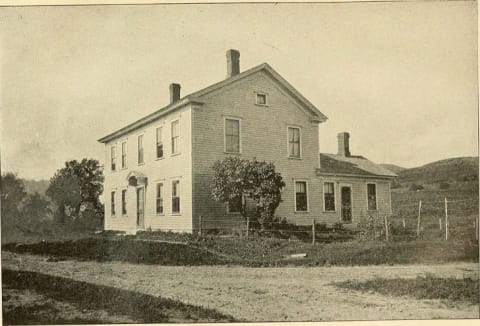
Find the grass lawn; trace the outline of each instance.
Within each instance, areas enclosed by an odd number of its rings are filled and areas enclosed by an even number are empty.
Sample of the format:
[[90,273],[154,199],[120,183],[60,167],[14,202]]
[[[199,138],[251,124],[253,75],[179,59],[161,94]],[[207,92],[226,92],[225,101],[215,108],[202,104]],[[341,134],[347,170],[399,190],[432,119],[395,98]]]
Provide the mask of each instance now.
[[[19,245],[12,244],[3,246],[3,250],[19,253],[26,253],[46,256],[52,259],[66,259],[108,261],[122,261],[139,264],[180,265],[237,265],[254,267],[271,266],[289,266],[360,265],[438,263],[457,261],[478,262],[478,243],[467,241],[424,240],[391,242],[373,241],[358,241],[340,242],[312,245],[304,242],[265,238],[218,237],[214,236],[202,237],[178,235],[185,243],[158,242],[162,237],[162,232],[155,232],[155,241],[140,240],[134,237],[114,238],[109,236],[60,242],[47,242]],[[306,257],[298,259],[287,259],[290,254],[306,253]],[[174,235],[166,233],[165,238],[172,242]]]
[[350,290],[355,290],[365,292],[374,291],[383,295],[404,296],[410,296],[419,299],[438,299],[445,300],[449,302],[464,302],[477,305],[480,303],[479,296],[479,280],[470,278],[457,279],[455,278],[440,278],[429,275],[411,279],[386,279],[378,278],[364,282],[352,281],[348,281],[334,284],[338,287]]
[[[233,317],[222,314],[214,310],[182,303],[182,302],[107,286],[97,285],[65,278],[33,272],[9,270],[5,268],[2,272],[2,287],[11,295],[3,297],[3,322],[7,324],[16,323],[24,324],[35,323],[104,323],[109,321],[100,318],[92,312],[101,310],[118,317],[116,322],[126,322],[133,321],[137,323],[182,322],[227,322],[234,321]],[[23,303],[12,305],[8,303],[12,298],[12,290],[19,291],[25,290],[32,291],[50,300],[41,304],[30,305]],[[60,314],[59,308],[65,309],[65,305],[76,308],[80,313],[78,318],[68,318]],[[31,299],[32,295],[30,292],[25,298]],[[117,316],[125,316],[123,320]]]

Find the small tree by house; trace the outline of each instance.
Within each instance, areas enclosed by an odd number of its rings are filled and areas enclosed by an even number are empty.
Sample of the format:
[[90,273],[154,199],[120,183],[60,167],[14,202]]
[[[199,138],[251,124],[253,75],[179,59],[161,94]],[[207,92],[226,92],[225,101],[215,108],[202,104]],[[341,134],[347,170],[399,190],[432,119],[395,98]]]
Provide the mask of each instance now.
[[99,197],[103,191],[103,187],[102,183],[104,179],[102,170],[98,161],[91,159],[84,159],[80,162],[74,160],[66,162],[64,168],[58,170],[52,178],[46,193],[54,202],[57,206],[55,217],[56,221],[62,224],[75,219],[80,218],[85,207],[91,207],[96,210],[103,210],[102,206],[99,201]]
[[[254,201],[256,209],[254,218],[257,219],[261,226],[273,220],[275,212],[281,201],[281,191],[285,184],[280,174],[276,172],[274,164],[263,161],[240,159],[236,157],[228,157],[221,161],[215,162],[213,166],[214,174],[211,186],[211,193],[214,200],[226,203],[237,201],[242,198],[249,198]],[[240,212],[245,218],[247,213],[245,205],[243,203]]]

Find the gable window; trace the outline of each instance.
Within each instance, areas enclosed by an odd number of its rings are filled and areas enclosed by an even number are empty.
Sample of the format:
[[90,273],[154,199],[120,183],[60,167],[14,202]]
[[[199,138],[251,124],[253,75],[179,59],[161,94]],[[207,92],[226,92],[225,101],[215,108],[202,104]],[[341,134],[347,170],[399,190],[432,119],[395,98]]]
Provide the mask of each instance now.
[[121,166],[122,168],[126,168],[127,166],[126,160],[127,150],[127,142],[122,142],[121,149],[122,150],[121,157]]
[[335,211],[335,202],[334,187],[334,183],[332,182],[325,182],[324,185],[324,210],[327,211]]
[[143,135],[139,135],[138,138],[138,164],[143,164],[144,162],[144,157],[143,140]]
[[238,196],[240,197],[236,197],[228,202],[228,213],[241,213],[242,205],[242,196]]
[[111,171],[115,171],[116,169],[116,151],[115,146],[111,146]]
[[115,191],[112,191],[111,194],[111,216],[114,217],[115,215]]
[[180,211],[180,181],[176,180],[172,182],[172,213],[179,213]]
[[301,154],[301,143],[300,128],[294,127],[288,127],[288,153],[289,157],[300,158]]
[[156,188],[156,213],[159,214],[163,214],[163,183],[157,183]]
[[377,201],[376,188],[376,184],[367,184],[367,196],[368,206],[368,210],[376,210],[377,208]]
[[305,181],[296,181],[295,184],[295,211],[298,212],[304,212],[308,211],[308,201],[307,186],[307,182]]
[[177,154],[179,151],[179,121],[177,120],[175,121],[173,121],[171,125],[172,149],[172,154]]
[[256,93],[256,103],[257,105],[261,105],[266,106],[267,104],[267,95],[262,93]]
[[122,191],[122,215],[126,215],[127,213],[126,196],[127,190],[125,189],[123,190]]
[[227,118],[225,121],[225,151],[229,153],[240,153],[240,120],[236,119]]
[[163,156],[163,151],[162,132],[162,127],[158,127],[156,130],[156,157],[158,158],[162,158]]

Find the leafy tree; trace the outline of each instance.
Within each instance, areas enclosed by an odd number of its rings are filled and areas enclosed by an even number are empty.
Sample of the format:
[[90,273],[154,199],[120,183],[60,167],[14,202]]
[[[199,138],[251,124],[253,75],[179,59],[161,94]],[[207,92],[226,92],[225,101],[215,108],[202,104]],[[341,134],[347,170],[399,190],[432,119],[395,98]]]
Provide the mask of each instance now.
[[82,159],[81,163],[76,160],[66,162],[64,168],[58,170],[51,179],[46,194],[54,201],[58,208],[55,215],[55,219],[60,223],[64,223],[69,219],[81,218],[82,207],[90,205],[95,209],[101,209],[102,205],[99,201],[99,197],[103,191],[103,187],[102,183],[104,179],[103,172],[98,161],[91,159]]
[[50,205],[49,201],[44,198],[37,192],[34,194],[29,194],[26,198],[25,203],[21,210],[22,215],[24,223],[31,227],[34,226],[39,225],[39,223],[45,221],[46,217],[51,213]]
[[[251,161],[237,158],[238,157],[229,157],[221,161],[215,162],[212,168],[215,171],[211,186],[211,193],[214,200],[222,202],[229,202],[243,197],[252,199],[255,203],[256,209],[256,217],[262,226],[266,222],[273,221],[274,214],[281,201],[281,190],[285,185],[280,174],[276,172],[274,164],[255,160]],[[241,213],[245,217],[247,212],[244,205],[242,205]]]
[[16,174],[12,173],[6,173],[1,176],[0,181],[0,186],[1,210],[2,222],[12,222],[19,217],[20,209],[22,203],[26,195],[25,189],[22,180],[18,178]]

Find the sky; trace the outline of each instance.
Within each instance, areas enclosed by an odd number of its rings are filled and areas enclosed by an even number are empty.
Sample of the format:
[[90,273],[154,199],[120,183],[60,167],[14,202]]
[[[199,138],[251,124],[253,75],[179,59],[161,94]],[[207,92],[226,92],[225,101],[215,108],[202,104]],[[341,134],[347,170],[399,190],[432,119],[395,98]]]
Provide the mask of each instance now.
[[321,152],[336,153],[336,134],[343,131],[350,132],[350,149],[353,155],[362,155],[378,163],[390,163],[412,168],[443,158],[478,155],[477,9],[474,1],[432,2],[273,4],[163,5],[0,8],[0,80],[1,172],[14,172],[27,179],[49,179],[68,159],[94,158],[104,162],[104,146],[96,140],[168,104],[170,82],[182,84],[182,96],[224,79],[226,74],[225,51],[232,48],[241,51],[240,66],[242,71],[266,61],[330,119],[319,126]]

